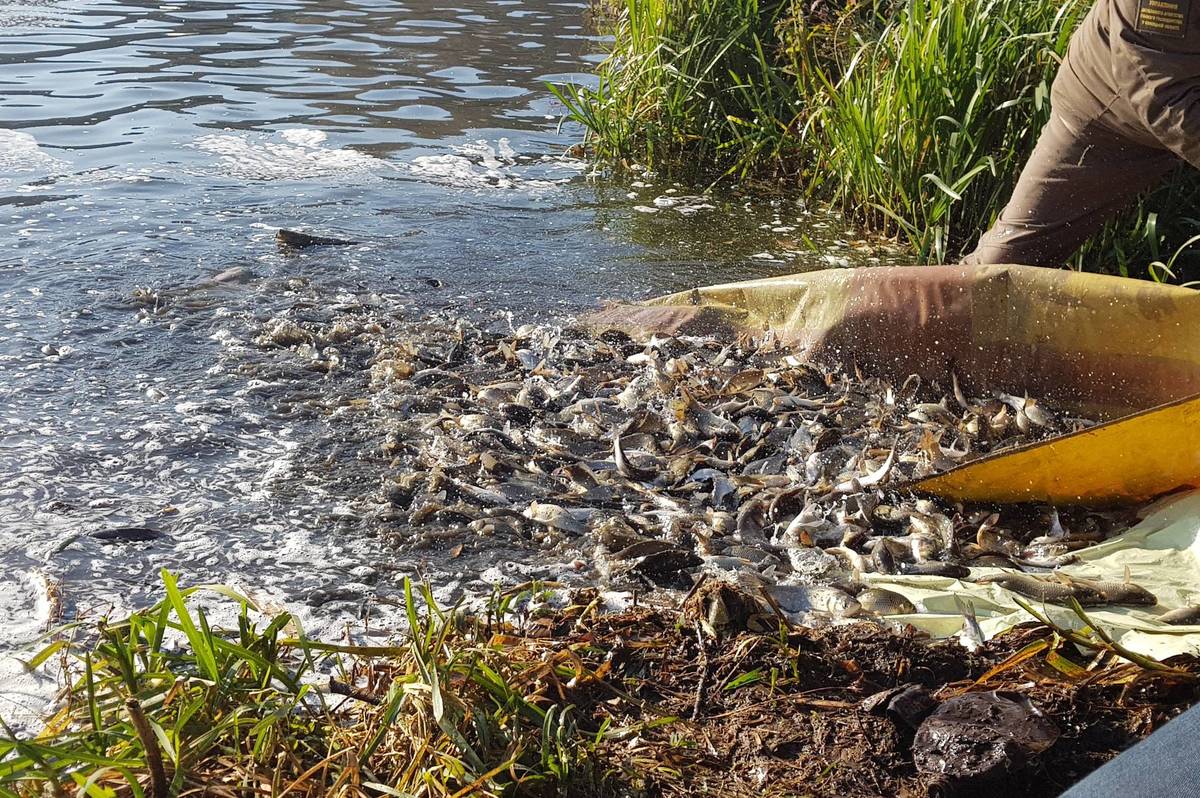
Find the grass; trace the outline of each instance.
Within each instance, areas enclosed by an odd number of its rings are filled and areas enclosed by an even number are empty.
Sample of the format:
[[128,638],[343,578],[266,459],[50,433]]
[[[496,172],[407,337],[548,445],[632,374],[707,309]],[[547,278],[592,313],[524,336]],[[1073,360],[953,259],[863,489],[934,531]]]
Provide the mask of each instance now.
[[[571,116],[588,128],[588,143],[598,158],[617,163],[635,162],[671,176],[703,182],[750,178],[783,179],[783,185],[837,206],[878,233],[903,238],[921,262],[952,262],[969,250],[1002,208],[1049,112],[1049,88],[1072,33],[1090,4],[1089,0],[1030,3],[1019,0],[870,0],[843,6],[786,0],[616,0],[614,43],[595,89],[556,87]],[[1095,237],[1072,263],[1077,267],[1181,281],[1197,266],[1190,249],[1169,272],[1148,266],[1200,230],[1191,210],[1200,198],[1200,178],[1186,169]]]
[[[482,616],[438,607],[427,587],[404,586],[409,633],[403,646],[359,646],[310,640],[287,613],[264,619],[250,600],[223,586],[180,588],[173,574],[163,572],[164,600],[119,622],[68,625],[27,662],[34,669],[57,656],[71,678],[58,709],[34,738],[0,733],[0,795],[104,798],[190,796],[489,798],[812,795],[858,798],[882,794],[928,795],[936,787],[913,766],[911,738],[862,700],[917,681],[940,700],[974,689],[1019,689],[1062,727],[1089,728],[1089,735],[1066,735],[1038,766],[1009,774],[1012,793],[1050,796],[1200,697],[1195,656],[1159,663],[1124,650],[1077,609],[1088,628],[1078,632],[1043,623],[993,640],[978,654],[865,624],[811,630],[734,612],[721,630],[705,624],[714,595],[727,607],[750,606],[754,599],[715,582],[699,588],[679,611],[642,607],[606,614],[596,591],[579,591],[562,609],[546,610],[536,584],[497,595]],[[215,629],[197,599],[236,611],[236,629]]]
[[798,91],[788,76],[776,68],[777,28],[788,5],[780,0],[700,0],[684,3],[667,0],[628,0],[618,9],[613,56],[599,69],[599,87],[593,91],[574,86],[552,87],[578,120],[591,131],[591,142],[599,157],[639,162],[651,168],[683,167],[694,177],[720,172],[741,177],[787,161],[796,143],[790,129]]
[[1049,85],[1084,3],[1072,0],[1059,4],[1001,0],[908,0],[894,22],[832,66],[813,65],[818,81],[804,136],[815,154],[808,190],[818,192],[827,184],[826,196],[879,231],[903,233],[922,260],[944,262],[977,236],[981,223],[1006,201],[1009,190],[1048,115]]
[[[520,672],[526,664],[490,644],[486,628],[466,635],[461,614],[440,610],[427,592],[405,587],[412,636],[405,647],[366,647],[313,642],[302,635],[293,616],[284,613],[256,627],[252,602],[224,587],[179,589],[172,574],[163,572],[164,600],[117,623],[101,623],[86,644],[59,639],[30,660],[33,667],[55,655],[68,657],[74,678],[63,705],[36,739],[20,739],[9,730],[0,743],[0,795],[83,795],[100,798],[182,795],[199,789],[215,795],[360,796],[558,795],[569,786],[577,795],[591,794],[593,781],[584,738],[576,728],[571,707],[544,706],[517,687],[530,683]],[[201,590],[218,592],[238,607],[238,629],[226,633],[211,629],[203,609],[188,607],[188,599]]]

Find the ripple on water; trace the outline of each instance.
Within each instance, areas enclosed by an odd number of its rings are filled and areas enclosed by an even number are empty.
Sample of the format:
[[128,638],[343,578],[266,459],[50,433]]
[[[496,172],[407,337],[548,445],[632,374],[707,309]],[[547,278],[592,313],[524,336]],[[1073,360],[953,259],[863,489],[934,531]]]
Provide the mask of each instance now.
[[446,120],[452,117],[450,112],[438,106],[429,104],[414,104],[396,108],[389,112],[377,115],[404,120]]

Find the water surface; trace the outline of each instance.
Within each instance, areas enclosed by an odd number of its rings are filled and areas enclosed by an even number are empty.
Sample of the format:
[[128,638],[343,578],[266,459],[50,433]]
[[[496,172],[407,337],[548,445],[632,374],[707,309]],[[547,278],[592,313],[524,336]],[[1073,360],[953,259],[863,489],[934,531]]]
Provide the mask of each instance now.
[[[464,0],[456,4],[378,0],[194,0],[161,4],[67,0],[0,1],[0,472],[0,650],[32,640],[58,610],[44,590],[57,583],[64,614],[96,617],[150,599],[164,567],[185,573],[185,582],[227,582],[301,611],[319,634],[354,621],[397,590],[396,575],[423,568],[450,585],[469,584],[485,562],[436,567],[440,558],[391,552],[363,530],[352,499],[379,484],[379,470],[357,456],[373,437],[312,408],[311,398],[339,393],[338,375],[305,370],[253,345],[264,324],[287,314],[405,313],[441,308],[553,321],[607,297],[638,297],[713,282],[862,260],[828,218],[806,214],[793,200],[706,195],[647,176],[603,177],[563,153],[582,137],[545,84],[590,81],[605,41],[590,28],[586,3],[539,0]],[[280,225],[351,238],[358,246],[282,254],[271,240]],[[153,528],[166,537],[146,542],[105,542],[92,535],[128,525]]]

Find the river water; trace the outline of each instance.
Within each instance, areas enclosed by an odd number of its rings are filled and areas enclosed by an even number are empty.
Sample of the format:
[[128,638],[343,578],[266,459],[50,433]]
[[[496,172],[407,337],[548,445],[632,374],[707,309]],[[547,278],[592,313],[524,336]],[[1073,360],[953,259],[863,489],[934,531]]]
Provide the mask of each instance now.
[[[301,612],[317,634],[332,634],[399,589],[390,575],[423,568],[451,584],[469,584],[487,562],[437,569],[438,556],[393,553],[361,529],[347,500],[380,478],[354,459],[354,434],[315,413],[288,412],[298,399],[337,390],[337,376],[275,366],[249,343],[275,315],[363,307],[413,315],[434,308],[553,321],[609,297],[638,297],[719,281],[863,261],[837,225],[789,200],[697,193],[644,175],[606,177],[564,154],[582,136],[545,84],[589,81],[605,47],[582,3],[541,0],[411,0],[211,0],[146,4],[89,0],[0,0],[0,641],[0,654],[26,646],[56,617],[96,617],[152,599],[163,567],[184,573],[184,582],[226,582]],[[355,246],[281,253],[271,239],[279,226],[355,239]],[[128,526],[152,528],[164,536],[150,542],[95,538]]]

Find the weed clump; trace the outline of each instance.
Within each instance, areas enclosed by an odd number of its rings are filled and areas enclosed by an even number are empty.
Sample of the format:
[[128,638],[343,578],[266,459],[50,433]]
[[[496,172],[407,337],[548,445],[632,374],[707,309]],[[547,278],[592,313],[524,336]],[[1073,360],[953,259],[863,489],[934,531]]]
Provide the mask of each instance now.
[[[117,623],[101,623],[83,643],[61,638],[30,659],[31,668],[64,654],[72,681],[60,709],[35,739],[21,739],[6,728],[0,738],[0,796],[85,795],[95,798],[183,795],[360,796],[554,795],[561,785],[594,783],[584,739],[575,728],[571,709],[529,696],[528,660],[509,656],[502,638],[492,642],[486,625],[469,629],[463,615],[439,609],[428,592],[405,587],[411,632],[407,645],[376,647],[322,643],[306,638],[292,615],[281,613],[260,626],[252,622],[254,602],[221,585],[179,590],[174,576],[164,571],[164,600]],[[203,609],[187,606],[187,599],[200,590],[216,591],[239,607],[237,630],[213,630]]]

